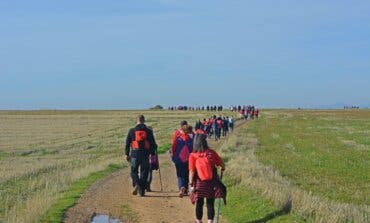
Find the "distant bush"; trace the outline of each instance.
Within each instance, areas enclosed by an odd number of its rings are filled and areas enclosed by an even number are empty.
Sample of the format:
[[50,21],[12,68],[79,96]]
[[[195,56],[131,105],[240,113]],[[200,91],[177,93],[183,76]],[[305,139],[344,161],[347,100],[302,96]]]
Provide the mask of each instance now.
[[151,108],[149,109],[154,110],[161,110],[164,108],[160,105],[157,105]]

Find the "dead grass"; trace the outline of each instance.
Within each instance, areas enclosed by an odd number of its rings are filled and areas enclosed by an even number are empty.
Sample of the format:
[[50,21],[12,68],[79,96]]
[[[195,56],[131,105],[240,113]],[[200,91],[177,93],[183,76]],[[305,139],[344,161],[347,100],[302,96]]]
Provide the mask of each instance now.
[[162,111],[0,111],[0,222],[37,222],[50,206],[58,200],[64,191],[68,190],[72,183],[87,176],[92,173],[103,170],[110,164],[124,163],[124,140],[129,128],[134,127],[136,114],[142,113],[146,116],[147,124],[152,127],[159,145],[165,145],[169,143],[174,130],[178,127],[181,120],[187,120],[191,124],[200,118],[209,117],[212,113],[202,112]]

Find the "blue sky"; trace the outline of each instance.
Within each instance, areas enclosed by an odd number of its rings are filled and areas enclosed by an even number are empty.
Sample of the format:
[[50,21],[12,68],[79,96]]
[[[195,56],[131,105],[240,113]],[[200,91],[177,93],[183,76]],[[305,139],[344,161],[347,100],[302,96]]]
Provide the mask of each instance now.
[[95,0],[77,1],[35,0],[31,1],[1,0],[0,5],[0,109],[113,109],[146,108],[152,105],[205,104],[255,104],[262,107],[314,107],[341,103],[370,107],[370,1],[220,1],[162,0],[141,1],[125,0]]

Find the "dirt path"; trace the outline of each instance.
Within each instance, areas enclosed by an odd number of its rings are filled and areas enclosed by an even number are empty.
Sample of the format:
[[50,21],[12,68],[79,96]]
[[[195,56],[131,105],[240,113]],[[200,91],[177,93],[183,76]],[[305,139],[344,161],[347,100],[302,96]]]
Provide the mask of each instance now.
[[[178,196],[177,180],[175,168],[168,154],[161,154],[159,158],[161,165],[161,170],[163,186],[163,191],[160,191],[160,184],[158,171],[153,171],[153,177],[152,188],[153,192],[147,193],[145,197],[135,196],[131,194],[132,188],[129,168],[126,168],[96,183],[87,190],[78,201],[76,205],[66,211],[64,222],[68,223],[83,222],[90,222],[93,214],[105,214],[118,219],[125,223],[130,222],[138,222],[143,223],[150,222],[152,223],[183,222],[187,223],[195,221],[195,206],[192,205],[188,197],[180,198]],[[217,146],[213,140],[209,140],[210,147]],[[239,122],[236,126],[235,130],[242,125],[247,122]],[[220,222],[225,222],[221,215]],[[204,220],[206,217],[206,210],[204,210]],[[222,139],[218,144],[223,142]]]

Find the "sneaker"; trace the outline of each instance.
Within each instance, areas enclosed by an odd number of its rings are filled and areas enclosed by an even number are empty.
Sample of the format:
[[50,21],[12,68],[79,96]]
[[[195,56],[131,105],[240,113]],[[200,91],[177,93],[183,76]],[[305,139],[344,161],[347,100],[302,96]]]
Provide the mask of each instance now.
[[185,195],[186,195],[186,188],[185,187],[181,187],[179,195],[180,199],[181,198]]
[[138,186],[135,186],[133,191],[132,192],[133,195],[137,195],[139,187],[138,189]]

